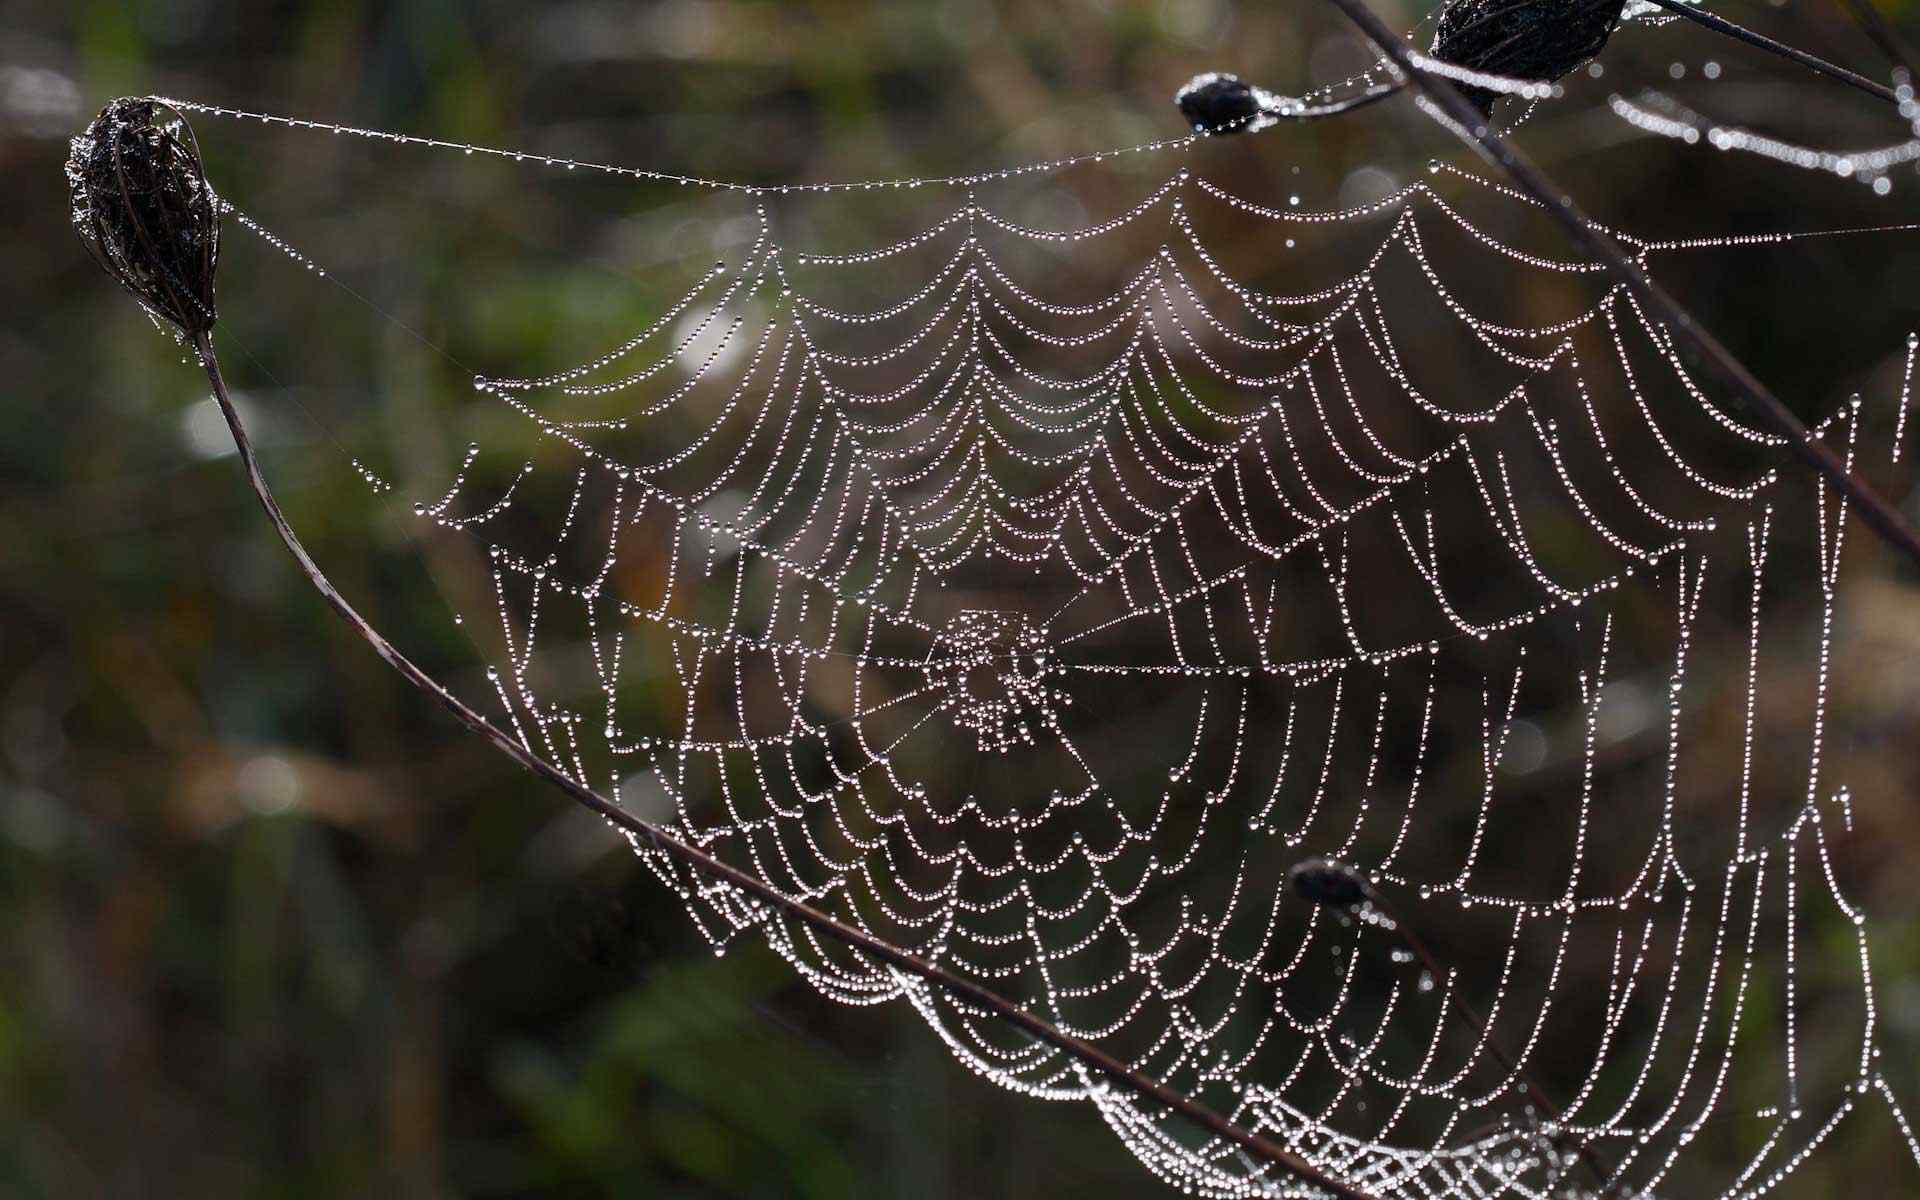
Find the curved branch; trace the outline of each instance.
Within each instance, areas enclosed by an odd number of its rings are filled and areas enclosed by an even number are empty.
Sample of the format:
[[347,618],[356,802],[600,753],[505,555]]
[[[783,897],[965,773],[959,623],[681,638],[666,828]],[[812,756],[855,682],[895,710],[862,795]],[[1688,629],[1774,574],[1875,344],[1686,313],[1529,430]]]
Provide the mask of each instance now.
[[1870,0],[1844,0],[1845,5],[1866,36],[1874,42],[1898,73],[1896,81],[1908,89],[1907,101],[1911,100],[1911,90],[1913,83],[1913,58],[1903,42]]
[[847,946],[938,987],[957,1003],[988,1013],[1059,1050],[1119,1087],[1173,1110],[1199,1128],[1276,1167],[1298,1181],[1345,1200],[1373,1200],[1370,1194],[1339,1181],[1307,1160],[1117,1060],[1090,1043],[1065,1032],[1002,997],[938,965],[855,928],[684,841],[659,826],[639,818],[556,768],[462,701],[389,642],[334,587],[304,547],[280,507],[261,470],[246,429],[226,387],[208,331],[193,334],[193,343],[236,445],[250,485],[279,536],[312,586],[361,639],[413,686],[440,703],[456,720],[541,780],[561,790],[580,805],[670,857]]
[[1648,0],[1654,5],[1672,14],[1694,22],[1714,31],[1798,63],[1822,75],[1846,84],[1886,102],[1899,105],[1900,99],[1894,90],[1871,79],[1728,21],[1712,13],[1694,7],[1679,0]]

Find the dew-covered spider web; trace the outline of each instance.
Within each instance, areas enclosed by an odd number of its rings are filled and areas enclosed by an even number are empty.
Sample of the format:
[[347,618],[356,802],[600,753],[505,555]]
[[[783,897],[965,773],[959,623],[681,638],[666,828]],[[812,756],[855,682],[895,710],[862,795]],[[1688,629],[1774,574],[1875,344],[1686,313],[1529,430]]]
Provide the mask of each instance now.
[[[720,185],[705,203],[751,230],[740,253],[689,280],[679,300],[589,360],[525,373],[482,368],[470,400],[495,414],[437,490],[406,498],[423,535],[478,548],[494,606],[459,618],[491,656],[489,712],[562,770],[786,893],[979,983],[1378,1196],[1762,1195],[1859,1120],[1889,1123],[1916,1162],[1920,1147],[1887,1074],[1866,916],[1851,902],[1833,850],[1853,829],[1854,782],[1827,731],[1850,686],[1835,645],[1845,557],[1869,553],[1835,501],[1687,365],[1666,330],[1517,195],[1479,171],[1439,163],[1381,197],[1347,207],[1216,183],[1190,137],[992,175],[792,189]],[[757,937],[825,996],[857,1006],[904,1000],[972,1071],[1032,1097],[1090,1102],[1146,1168],[1200,1195],[1289,1195],[1311,1190],[926,983],[832,942],[637,842],[635,849],[717,950]],[[1613,231],[1658,279],[1765,255],[1782,271],[1815,239],[1871,238],[1900,253],[1910,228],[1714,233],[1662,240]],[[1852,464],[1882,472],[1903,456],[1915,352],[1909,339],[1890,387],[1822,413],[1816,433]],[[1145,163],[1105,189],[1106,208],[1049,228],[1020,217],[1060,176],[1119,156]],[[914,215],[910,235],[861,241],[811,218],[863,190]],[[1288,874],[1314,858],[1357,870],[1385,904],[1316,903]],[[1737,1170],[1706,1178],[1690,1162],[1698,1143],[1738,1146]],[[239,218],[314,270],[293,243]]]

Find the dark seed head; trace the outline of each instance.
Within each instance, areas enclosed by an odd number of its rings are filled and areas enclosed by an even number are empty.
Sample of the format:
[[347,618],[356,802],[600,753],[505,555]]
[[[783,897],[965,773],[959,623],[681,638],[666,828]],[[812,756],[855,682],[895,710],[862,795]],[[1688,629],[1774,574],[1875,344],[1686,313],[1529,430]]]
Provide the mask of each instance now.
[[109,103],[83,133],[73,139],[66,167],[75,228],[99,263],[131,292],[153,316],[191,336],[210,330],[216,318],[215,281],[220,229],[220,203],[205,179],[198,149],[190,129],[178,114],[152,99],[122,98]]
[[1296,893],[1311,903],[1336,907],[1352,907],[1366,901],[1370,894],[1366,880],[1353,868],[1329,859],[1317,858],[1300,862],[1289,870],[1289,879]]
[[1175,102],[1195,131],[1215,135],[1243,132],[1262,127],[1264,109],[1259,89],[1230,74],[1206,73],[1195,77],[1176,93]]
[[[1431,54],[1443,61],[1484,73],[1546,83],[1560,78],[1597,55],[1619,23],[1625,0],[1450,0],[1440,14]],[[1463,95],[1484,113],[1489,113],[1500,94],[1484,88],[1458,84]]]

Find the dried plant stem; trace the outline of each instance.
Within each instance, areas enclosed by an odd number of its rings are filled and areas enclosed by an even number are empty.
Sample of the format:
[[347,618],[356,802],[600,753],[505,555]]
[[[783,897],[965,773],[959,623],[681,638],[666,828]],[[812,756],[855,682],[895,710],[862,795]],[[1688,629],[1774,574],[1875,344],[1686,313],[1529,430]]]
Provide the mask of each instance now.
[[1395,81],[1389,83],[1374,85],[1366,90],[1341,100],[1285,112],[1269,112],[1274,116],[1284,119],[1305,120],[1318,119],[1347,113],[1370,106],[1399,93],[1404,87],[1404,81]]
[[1304,1183],[1344,1200],[1373,1200],[1370,1194],[1339,1181],[1310,1162],[1123,1063],[1088,1042],[1067,1033],[995,993],[918,956],[853,927],[724,862],[653,823],[642,820],[550,764],[449,691],[392,644],[340,594],[308,553],[284,514],[262,472],[247,431],[227,389],[208,332],[193,334],[193,343],[231,433],[251,487],[280,538],[314,588],[355,633],[408,682],[440,703],[454,718],[525,769],[608,822],[691,869],[751,896],[755,901],[846,946],[936,986],[957,1003],[993,1016],[1062,1051],[1101,1078],[1176,1112],[1200,1128]]
[[[1359,870],[1333,859],[1312,858],[1298,863],[1288,871],[1288,879],[1299,896],[1310,903],[1348,912],[1361,908],[1371,910],[1422,963],[1429,983],[1451,976],[1412,924],[1403,918],[1395,906]],[[1517,1079],[1535,1111],[1557,1122],[1563,1114],[1526,1067],[1505,1052],[1488,1022],[1470,1002],[1456,994],[1447,1006],[1467,1019],[1479,1034],[1481,1049],[1512,1079]],[[1590,1167],[1603,1191],[1611,1192],[1614,1173],[1583,1138],[1575,1137],[1577,1155]],[[1564,1129],[1550,1138],[1558,1147],[1566,1135]]]
[[[1558,1121],[1563,1111],[1547,1095],[1530,1072],[1509,1056],[1495,1037],[1487,1021],[1469,1001],[1456,996],[1452,1006],[1476,1028],[1486,1050],[1503,1069],[1518,1077],[1531,1104],[1550,1119]],[[1365,884],[1367,901],[1386,919],[1436,983],[1449,974],[1410,922],[1370,884]],[[1615,1173],[1605,1159],[1583,1138],[1567,1134],[1576,1153],[1593,1173],[1603,1190],[1611,1188]]]
[[1896,81],[1910,88],[1914,83],[1913,57],[1901,38],[1896,34],[1871,0],[1844,0],[1845,6],[1866,35],[1897,70],[1900,76]]
[[1678,342],[1694,351],[1725,390],[1740,398],[1749,413],[1782,438],[1791,453],[1820,476],[1846,500],[1874,533],[1920,567],[1920,535],[1898,510],[1863,481],[1698,320],[1651,277],[1642,266],[1578,209],[1570,196],[1492,129],[1489,119],[1465,99],[1450,81],[1418,66],[1412,47],[1361,0],[1331,0],[1454,125],[1459,134],[1506,174],[1521,191],[1549,213],[1594,260],[1605,266]]
[[1694,22],[1721,34],[1793,61],[1829,78],[1842,82],[1884,101],[1897,105],[1900,101],[1893,89],[1848,69],[1834,64],[1728,21],[1714,14],[1694,7],[1679,0],[1649,0],[1655,5],[1675,15]]

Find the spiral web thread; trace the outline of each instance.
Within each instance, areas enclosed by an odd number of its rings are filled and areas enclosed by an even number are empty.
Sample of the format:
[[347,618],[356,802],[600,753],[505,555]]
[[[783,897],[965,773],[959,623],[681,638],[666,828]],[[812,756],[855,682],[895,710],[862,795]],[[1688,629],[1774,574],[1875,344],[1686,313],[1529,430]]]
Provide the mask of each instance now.
[[[497,709],[535,752],[778,888],[997,991],[1377,1196],[1766,1193],[1865,1110],[1889,1115],[1918,1164],[1920,1144],[1885,1077],[1865,919],[1841,889],[1829,850],[1852,826],[1851,797],[1827,747],[1844,522],[1834,499],[1766,466],[1775,443],[1697,388],[1662,330],[1599,268],[1526,243],[1527,203],[1500,185],[1437,163],[1432,175],[1369,205],[1328,211],[1242,199],[1182,164],[1115,214],[1070,230],[1035,229],[996,210],[991,189],[1027,173],[831,186],[933,188],[943,208],[916,236],[864,249],[801,248],[781,240],[782,189],[740,188],[758,234],[740,262],[715,266],[654,322],[592,361],[537,377],[477,377],[476,395],[523,421],[524,442],[471,446],[458,474],[413,510],[430,528],[484,543],[498,605]],[[850,952],[635,843],[717,951],[756,932],[822,994],[853,1005],[907,1000],[966,1066],[1034,1097],[1090,1101],[1148,1169],[1200,1195],[1294,1195],[1299,1186],[920,982]],[[1766,632],[1810,603],[1820,649],[1791,777],[1754,734],[1778,657]],[[1354,864],[1399,906],[1340,910],[1296,895],[1287,867],[1315,855]],[[1463,296],[1467,268],[1543,289],[1565,308],[1550,319],[1491,320]],[[1816,428],[1848,457],[1900,453],[1915,353],[1909,339],[1891,441],[1871,436],[1858,398]],[[1652,271],[1689,254],[1786,253],[1809,232],[1651,242],[1615,232]],[[1318,256],[1312,286],[1272,291],[1209,244]],[[1557,785],[1514,801],[1510,762],[1545,723],[1569,752]],[[1732,1135],[1749,1157],[1733,1179],[1688,1175],[1688,1145]],[[1853,993],[1847,1030],[1801,1028],[1803,992]],[[1458,965],[1431,972],[1399,922],[1451,933]],[[1839,966],[1806,932],[1836,919],[1852,941]],[[1733,642],[1696,637],[1705,613],[1732,613]],[[1529,1079],[1552,1063],[1553,1111],[1529,1102]],[[1183,140],[1101,155],[1180,153]]]

